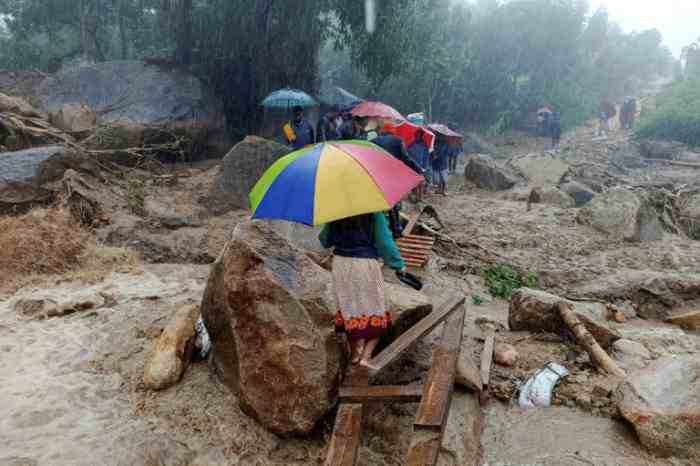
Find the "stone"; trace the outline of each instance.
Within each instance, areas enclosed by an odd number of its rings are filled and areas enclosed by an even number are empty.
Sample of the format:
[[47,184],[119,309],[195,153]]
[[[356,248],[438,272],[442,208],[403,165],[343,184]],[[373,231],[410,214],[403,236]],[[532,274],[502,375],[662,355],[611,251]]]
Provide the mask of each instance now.
[[684,357],[666,357],[655,361],[646,367],[630,374],[617,392],[618,408],[622,416],[633,425],[641,443],[656,455],[664,457],[675,456],[687,458],[700,458],[700,360],[694,355]]
[[0,112],[5,113],[14,113],[26,117],[42,118],[42,114],[24,99],[20,97],[9,96],[0,92]]
[[467,181],[472,183],[479,188],[494,191],[506,190],[515,186],[518,181],[517,177],[505,169],[499,167],[493,162],[488,161],[481,158],[473,157],[469,161],[465,169],[465,177]]
[[211,190],[203,201],[204,205],[214,214],[219,215],[234,209],[249,209],[249,203],[248,196],[255,184],[269,167],[277,160],[289,152],[289,148],[276,142],[253,136],[249,136],[234,146],[224,158],[219,173]]
[[[238,224],[230,240],[212,267],[202,304],[202,315],[213,345],[213,363],[224,382],[238,397],[242,410],[275,434],[287,436],[308,434],[314,426],[334,405],[337,399],[337,391],[347,358],[346,349],[335,337],[334,326],[335,306],[330,273],[318,265],[302,250],[294,247],[265,222],[244,221]],[[393,328],[407,328],[406,319],[419,319],[432,309],[425,297],[413,289],[387,285],[388,305],[394,316]]]
[[700,302],[700,274],[641,271],[634,271],[630,270],[600,277],[590,282],[579,285],[576,289],[580,295],[613,302],[620,300],[628,300],[637,305],[637,314],[644,318],[664,321],[670,317],[672,312],[685,309]]
[[557,206],[563,208],[570,208],[575,206],[576,204],[573,198],[565,192],[555,187],[548,186],[546,187],[537,187],[532,190],[529,198],[532,203],[539,203]]
[[629,371],[643,368],[651,360],[652,356],[646,347],[641,343],[626,339],[620,339],[613,343],[612,352],[612,356],[624,370]]
[[27,295],[18,295],[12,306],[20,320],[42,320],[55,317],[60,317],[79,312],[99,309],[107,305],[107,296],[102,293],[86,290],[77,290],[69,294],[53,294],[43,291],[33,292]]
[[570,181],[560,186],[560,189],[574,200],[575,207],[581,207],[589,203],[595,197],[595,192],[581,183],[574,181]]
[[194,349],[194,342],[196,335],[195,325],[199,315],[199,305],[187,305],[177,310],[170,322],[168,323],[145,359],[143,380],[146,387],[155,390],[161,390],[174,385],[181,379],[190,362]]
[[646,140],[640,143],[639,147],[641,155],[645,158],[660,159],[665,159],[670,160],[674,159],[685,150],[686,146],[682,143],[674,141]]
[[49,120],[52,125],[61,130],[72,133],[91,131],[97,124],[97,114],[83,103],[70,102],[62,105],[59,110],[49,115]]
[[510,367],[514,366],[517,362],[519,358],[519,354],[515,347],[507,343],[497,341],[494,347],[494,361],[498,364],[505,366]]
[[695,311],[687,312],[671,315],[667,320],[667,322],[672,324],[677,325],[686,330],[692,331],[696,331],[700,330],[700,310]]
[[0,214],[11,212],[23,212],[36,205],[46,204],[54,200],[56,189],[50,183],[60,181],[67,170],[71,169],[82,172],[95,174],[99,173],[99,169],[95,161],[83,153],[71,150],[61,146],[45,146],[29,149],[3,153],[0,157],[0,205]]
[[538,187],[543,187],[547,185],[556,185],[567,172],[569,169],[569,165],[553,154],[529,154],[524,156],[514,157],[508,161],[508,166],[513,168],[517,172],[521,174],[531,185]]
[[471,348],[467,347],[463,344],[459,354],[456,370],[455,383],[460,386],[475,392],[481,392],[483,388],[480,371],[475,361]]
[[560,302],[565,302],[571,306],[578,318],[582,321],[586,328],[603,348],[609,348],[620,336],[618,332],[608,327],[606,318],[608,310],[601,303],[573,302],[543,291],[526,288],[520,288],[513,293],[509,307],[509,326],[511,331],[525,330],[534,332],[545,331],[559,334],[565,324],[561,320],[556,305]]
[[643,201],[633,192],[623,188],[615,188],[595,197],[591,203],[578,212],[577,221],[581,224],[590,226],[597,230],[607,234],[616,239],[635,242],[644,241],[653,241],[662,239],[664,232],[655,210],[650,205]]

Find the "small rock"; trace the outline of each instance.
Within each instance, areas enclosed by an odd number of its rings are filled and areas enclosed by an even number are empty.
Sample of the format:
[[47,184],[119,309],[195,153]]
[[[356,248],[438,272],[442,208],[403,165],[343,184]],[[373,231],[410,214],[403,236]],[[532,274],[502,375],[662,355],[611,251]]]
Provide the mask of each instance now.
[[615,384],[611,381],[606,379],[595,383],[592,390],[592,396],[596,398],[606,398],[610,397],[615,388]]
[[494,349],[494,361],[499,364],[505,366],[510,367],[514,366],[517,362],[519,358],[519,354],[515,348],[515,347],[509,344],[501,342],[496,342]]
[[158,390],[170,387],[179,381],[189,364],[194,349],[195,325],[199,315],[199,305],[188,305],[179,309],[163,331],[159,338],[150,352],[146,357],[144,369],[144,384],[151,389]]
[[589,203],[595,196],[595,192],[586,186],[581,183],[574,181],[570,181],[560,186],[560,189],[571,197],[572,197],[574,201],[575,207],[581,207]]
[[538,187],[533,189],[530,195],[531,203],[539,203],[557,206],[563,208],[570,208],[575,206],[576,204],[573,198],[567,193],[555,187]]
[[576,404],[580,407],[589,410],[592,408],[592,401],[590,396],[586,394],[579,394],[576,398]]

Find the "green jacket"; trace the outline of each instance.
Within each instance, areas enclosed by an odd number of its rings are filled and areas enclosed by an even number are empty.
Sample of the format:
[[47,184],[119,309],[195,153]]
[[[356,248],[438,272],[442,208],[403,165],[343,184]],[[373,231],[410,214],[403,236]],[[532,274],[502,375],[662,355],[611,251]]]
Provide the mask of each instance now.
[[[384,263],[392,269],[399,270],[405,267],[405,263],[396,244],[393,239],[386,217],[383,213],[373,213],[373,236],[374,244],[380,257],[384,260]],[[325,249],[334,246],[330,240],[330,229],[328,225],[324,225],[318,238]]]

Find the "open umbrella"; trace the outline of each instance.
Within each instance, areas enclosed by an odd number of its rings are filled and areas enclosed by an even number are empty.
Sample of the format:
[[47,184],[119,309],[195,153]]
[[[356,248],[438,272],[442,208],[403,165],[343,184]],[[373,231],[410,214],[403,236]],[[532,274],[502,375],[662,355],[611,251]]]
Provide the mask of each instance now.
[[397,110],[392,107],[381,102],[371,101],[365,101],[352,108],[352,116],[391,120],[404,121],[405,119]]
[[408,148],[414,143],[419,130],[423,132],[423,140],[429,151],[433,150],[436,137],[434,133],[427,129],[409,122],[403,122],[397,125],[387,124],[383,127],[386,131],[399,137]]
[[352,140],[350,141],[320,143],[291,153],[281,158],[270,167],[258,181],[249,195],[250,204],[254,219],[276,219],[311,225],[317,225],[362,214],[389,210],[405,195],[425,180],[401,162],[377,146],[366,141]]
[[450,129],[447,125],[435,123],[428,125],[428,128],[435,133],[437,133],[447,137],[463,139],[464,137],[463,135]]
[[319,106],[318,102],[312,97],[300,90],[288,88],[275,91],[270,94],[261,102],[261,106],[268,108],[275,108],[288,109],[295,106],[308,107]]

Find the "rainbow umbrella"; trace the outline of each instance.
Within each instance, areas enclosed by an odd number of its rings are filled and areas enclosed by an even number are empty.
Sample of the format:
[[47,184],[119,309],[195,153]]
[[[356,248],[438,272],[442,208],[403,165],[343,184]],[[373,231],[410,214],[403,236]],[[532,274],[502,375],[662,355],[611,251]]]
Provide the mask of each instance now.
[[336,220],[362,214],[389,210],[405,195],[425,180],[390,154],[379,147],[367,141],[352,140],[350,141],[321,143],[298,150],[279,159],[260,178],[249,195],[250,204],[254,219],[279,219],[309,225],[320,225]]

